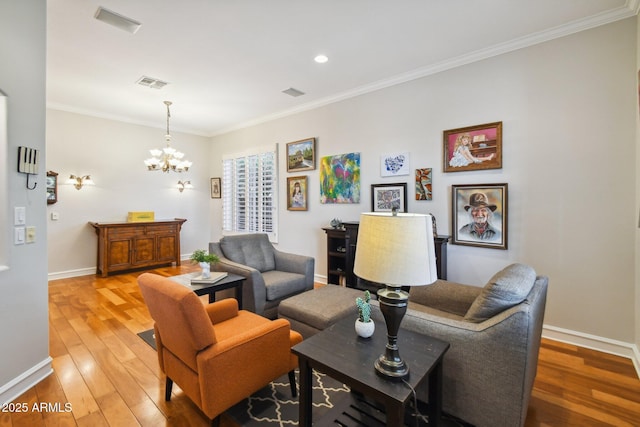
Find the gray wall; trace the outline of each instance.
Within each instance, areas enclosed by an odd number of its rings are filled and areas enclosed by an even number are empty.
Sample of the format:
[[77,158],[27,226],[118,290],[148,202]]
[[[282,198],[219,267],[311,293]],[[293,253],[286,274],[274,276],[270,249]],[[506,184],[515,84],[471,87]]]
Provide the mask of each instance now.
[[[16,206],[26,207],[26,224],[36,227],[36,242],[17,246],[10,244],[8,261],[9,269],[0,272],[0,340],[2,344],[2,354],[0,358],[0,403],[9,401],[51,371],[49,354],[47,272],[45,169],[45,74],[46,1],[42,0],[0,1],[0,90],[8,96],[8,163],[4,166],[8,174],[8,188],[0,188],[0,192],[8,191],[8,204],[0,207],[6,210],[9,221],[0,225],[6,227],[8,236],[13,236],[13,211]],[[26,175],[17,173],[17,155],[19,146],[26,146],[40,150],[42,158],[40,171],[35,180],[38,184],[34,191],[26,190]]]

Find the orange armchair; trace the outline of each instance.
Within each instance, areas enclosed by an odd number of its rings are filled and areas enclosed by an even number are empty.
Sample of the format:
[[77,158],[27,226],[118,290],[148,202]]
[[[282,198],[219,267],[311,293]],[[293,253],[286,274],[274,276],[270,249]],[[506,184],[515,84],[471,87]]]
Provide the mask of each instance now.
[[155,337],[160,368],[166,376],[165,400],[170,401],[173,382],[177,383],[187,396],[217,425],[221,413],[285,373],[289,374],[292,395],[296,397],[296,390],[294,370],[297,366],[297,359],[290,351],[292,346],[302,341],[302,335],[290,329],[289,321],[282,319],[272,321],[245,310],[239,310],[236,299],[226,299],[205,306],[189,288],[158,275],[145,273],[139,276],[138,281],[145,302],[154,321]]

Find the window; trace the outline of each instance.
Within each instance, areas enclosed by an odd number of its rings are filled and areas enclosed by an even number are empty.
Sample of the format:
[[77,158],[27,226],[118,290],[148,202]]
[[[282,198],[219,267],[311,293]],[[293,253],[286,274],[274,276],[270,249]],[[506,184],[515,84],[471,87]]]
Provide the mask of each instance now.
[[277,241],[277,163],[276,148],[270,148],[266,150],[261,150],[256,152],[225,156],[223,160],[222,194],[223,210],[223,233],[267,233],[272,241]]

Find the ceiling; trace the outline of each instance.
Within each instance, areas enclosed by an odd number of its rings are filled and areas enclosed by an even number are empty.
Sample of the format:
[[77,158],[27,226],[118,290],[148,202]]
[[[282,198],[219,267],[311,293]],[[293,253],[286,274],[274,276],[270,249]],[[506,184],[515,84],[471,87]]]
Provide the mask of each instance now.
[[[209,136],[312,108],[624,18],[638,14],[638,0],[236,0],[47,0],[47,106],[51,108],[162,128],[166,125],[164,100],[171,100],[171,130]],[[93,18],[99,6],[140,22],[141,26],[134,35]],[[144,75],[170,83],[161,89],[148,88],[135,83]],[[291,87],[306,93],[298,97],[287,96],[282,91]],[[318,53],[328,56],[329,62],[320,65],[313,60]]]

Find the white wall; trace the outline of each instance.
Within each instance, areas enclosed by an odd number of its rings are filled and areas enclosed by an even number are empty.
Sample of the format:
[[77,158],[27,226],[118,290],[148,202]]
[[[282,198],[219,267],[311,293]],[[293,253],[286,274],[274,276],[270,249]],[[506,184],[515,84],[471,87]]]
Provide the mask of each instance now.
[[0,57],[2,61],[0,68],[0,90],[8,96],[8,162],[2,166],[7,169],[8,187],[0,189],[8,192],[8,204],[0,206],[6,213],[9,222],[0,225],[7,228],[7,235],[13,236],[13,209],[17,206],[25,207],[27,225],[36,226],[36,242],[18,246],[10,244],[8,257],[9,269],[0,272],[0,340],[3,344],[0,359],[0,404],[11,401],[29,387],[51,372],[51,360],[48,355],[48,314],[46,230],[45,213],[46,209],[45,178],[44,165],[37,176],[29,181],[39,183],[34,190],[26,190],[26,175],[17,173],[17,155],[19,146],[26,146],[40,150],[43,166],[45,158],[45,90],[46,4],[44,0],[32,0],[16,2],[0,2]]
[[[506,251],[450,245],[449,250],[449,280],[481,285],[497,270],[512,262],[525,262],[551,278],[545,324],[626,343],[635,341],[634,266],[636,217],[635,195],[636,72],[636,22],[633,18],[559,39],[299,114],[215,137],[211,165],[219,164],[221,155],[254,145],[280,142],[280,245],[288,250],[316,257],[316,274],[326,275],[325,236],[321,229],[333,218],[357,220],[361,212],[370,210],[370,184],[386,182],[411,182],[412,177],[380,178],[379,159],[383,152],[410,151],[412,168],[433,167],[434,201],[409,201],[409,211],[435,214],[441,234],[450,229],[450,189],[452,184],[509,183],[509,247]],[[361,152],[362,180],[361,204],[351,205],[320,205],[318,170],[310,171],[309,212],[287,212],[284,195],[286,178],[285,143],[316,136],[318,157],[348,152]],[[443,174],[442,169],[442,130],[502,120],[504,125],[503,169]],[[219,228],[213,229],[215,239],[221,235]]]
[[[188,174],[197,189],[181,194],[171,187],[179,177],[146,172],[141,165],[150,148],[161,146],[164,131],[52,110],[47,112],[47,168],[60,172],[62,181],[68,173],[91,173],[97,186],[81,190],[60,186],[60,201],[47,209],[60,212],[60,221],[49,221],[49,274],[92,270],[95,265],[95,238],[86,222],[124,219],[128,210],[155,210],[158,216],[188,218],[182,235],[184,255],[221,236],[221,200],[209,198],[209,177],[221,176],[221,155],[278,142],[280,159],[279,248],[316,257],[316,276],[326,275],[324,226],[333,218],[357,221],[361,212],[370,211],[370,184],[389,182],[411,182],[412,177],[380,178],[379,161],[381,153],[410,151],[412,168],[432,167],[434,171],[434,200],[418,202],[409,197],[409,211],[435,214],[441,234],[450,229],[450,189],[453,184],[509,183],[509,249],[505,251],[449,245],[449,279],[482,286],[498,269],[512,262],[526,262],[551,279],[545,322],[548,328],[630,345],[638,340],[635,264],[637,220],[636,195],[636,129],[637,111],[636,18],[629,19],[302,113],[212,138],[212,145],[208,139],[175,133],[176,145],[194,161],[193,173]],[[360,205],[320,205],[318,170],[301,173],[310,177],[309,211],[301,212],[286,211],[285,192],[286,174],[285,143],[316,136],[318,157],[354,151],[362,153],[362,193]],[[504,125],[504,153],[502,170],[442,173],[442,130],[502,120]]]
[[[76,274],[89,274],[95,271],[96,262],[97,238],[89,222],[125,221],[129,211],[155,211],[155,219],[186,218],[181,234],[181,252],[188,255],[196,248],[206,248],[210,239],[209,200],[209,142],[207,138],[172,131],[172,146],[185,153],[185,157],[194,163],[189,171],[181,174],[148,171],[142,161],[150,157],[149,149],[164,147],[165,105],[158,103],[158,129],[54,110],[47,110],[47,156],[46,169],[59,172],[58,202],[47,206],[49,270],[51,278]],[[90,174],[96,185],[76,190],[74,186],[64,184],[70,174],[81,175]],[[190,180],[194,188],[180,193],[176,187],[178,180]],[[59,220],[50,219],[53,212],[58,213]]]

